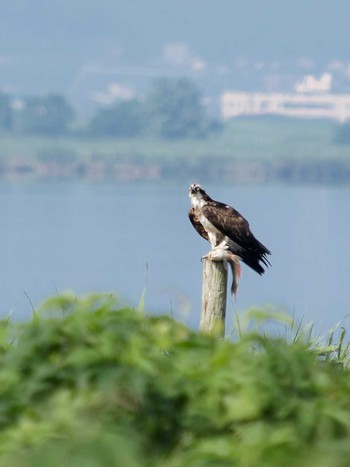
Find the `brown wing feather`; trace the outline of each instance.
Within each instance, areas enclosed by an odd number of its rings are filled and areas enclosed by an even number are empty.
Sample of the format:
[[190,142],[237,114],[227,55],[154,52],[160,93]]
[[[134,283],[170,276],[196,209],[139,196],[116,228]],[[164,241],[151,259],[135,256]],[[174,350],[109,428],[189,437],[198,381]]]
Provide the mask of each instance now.
[[266,266],[271,265],[265,255],[271,254],[269,250],[261,243],[257,240],[250,230],[248,222],[240,213],[230,206],[214,201],[209,201],[202,209],[202,214],[209,219],[212,224],[221,232],[230,239],[233,243],[230,248],[234,254],[238,254],[242,260],[260,274],[264,272],[263,267],[258,263],[262,262]]
[[192,224],[195,229],[205,240],[209,241],[209,238],[207,233],[203,226],[198,219],[196,212],[197,211],[193,208],[191,208],[188,213],[189,218]]
[[254,238],[251,232],[247,221],[240,213],[230,206],[213,201],[207,204],[203,207],[202,212],[218,230],[224,233],[228,237],[239,245],[249,249],[252,239]]

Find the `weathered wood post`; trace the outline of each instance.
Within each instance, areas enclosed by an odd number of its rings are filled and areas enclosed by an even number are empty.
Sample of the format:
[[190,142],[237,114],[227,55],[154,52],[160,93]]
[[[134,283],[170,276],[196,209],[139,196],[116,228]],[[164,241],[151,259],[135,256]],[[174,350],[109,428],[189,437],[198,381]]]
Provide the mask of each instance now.
[[226,261],[214,261],[204,257],[203,262],[203,274],[202,297],[202,304],[200,326],[200,332],[207,333],[219,337],[225,337],[225,331],[226,304],[227,296],[227,265]]

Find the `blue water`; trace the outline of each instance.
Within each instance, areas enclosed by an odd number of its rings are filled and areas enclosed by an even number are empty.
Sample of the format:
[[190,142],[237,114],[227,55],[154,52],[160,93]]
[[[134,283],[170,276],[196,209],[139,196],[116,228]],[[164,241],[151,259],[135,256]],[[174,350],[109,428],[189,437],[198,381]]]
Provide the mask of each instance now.
[[[201,256],[208,252],[209,246],[193,229],[187,218],[189,203],[187,192],[188,182],[175,184],[144,184],[94,185],[74,184],[0,185],[0,307],[4,316],[11,310],[14,317],[20,319],[30,315],[31,309],[47,296],[61,293],[69,289],[79,294],[94,291],[111,291],[133,304],[137,305],[146,287],[145,309],[171,314],[196,328],[199,321],[202,273]],[[322,329],[327,329],[350,313],[350,251],[349,188],[206,185],[207,192],[214,198],[231,204],[247,218],[256,237],[272,251],[271,267],[262,278],[245,266],[236,305],[230,300],[228,304],[228,315],[235,305],[239,312],[254,305],[274,304],[283,306],[289,313],[308,321],[315,320]]]

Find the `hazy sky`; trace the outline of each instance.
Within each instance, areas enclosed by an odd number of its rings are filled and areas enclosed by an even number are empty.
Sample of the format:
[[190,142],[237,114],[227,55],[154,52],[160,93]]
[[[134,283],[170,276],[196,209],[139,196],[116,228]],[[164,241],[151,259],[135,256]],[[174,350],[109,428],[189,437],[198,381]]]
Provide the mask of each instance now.
[[[111,83],[119,83],[124,86],[142,87],[141,80],[150,75],[193,72],[200,83],[212,89],[226,88],[233,79],[233,86],[260,87],[278,85],[288,86],[306,73],[320,74],[333,68],[338,74],[343,68],[342,85],[346,86],[346,78],[350,71],[350,4],[348,0],[205,0],[36,0],[0,0],[0,88],[21,94],[52,89],[77,93],[77,87],[82,86],[85,92],[100,92]],[[103,80],[102,75],[110,75]]]
[[36,0],[32,2],[25,0],[1,0],[0,32],[1,53],[34,53],[33,46],[40,52],[60,50],[65,53],[74,52],[71,48],[81,50],[85,48],[83,41],[112,39],[138,60],[143,56],[155,55],[163,41],[188,41],[195,49],[211,58],[228,57],[233,53],[247,54],[257,58],[280,58],[285,54],[299,55],[303,54],[326,59],[338,54],[338,58],[346,58],[349,54],[349,31],[350,3],[346,0],[295,0],[291,1],[275,0],[101,0]]

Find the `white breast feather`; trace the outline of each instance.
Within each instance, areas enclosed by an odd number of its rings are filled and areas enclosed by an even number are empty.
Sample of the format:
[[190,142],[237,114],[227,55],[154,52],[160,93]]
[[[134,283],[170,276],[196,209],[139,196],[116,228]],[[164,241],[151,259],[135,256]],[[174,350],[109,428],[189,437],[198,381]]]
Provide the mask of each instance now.
[[202,214],[201,215],[199,220],[207,232],[209,237],[210,242],[213,248],[214,247],[215,247],[217,243],[217,234],[221,235],[220,231]]

